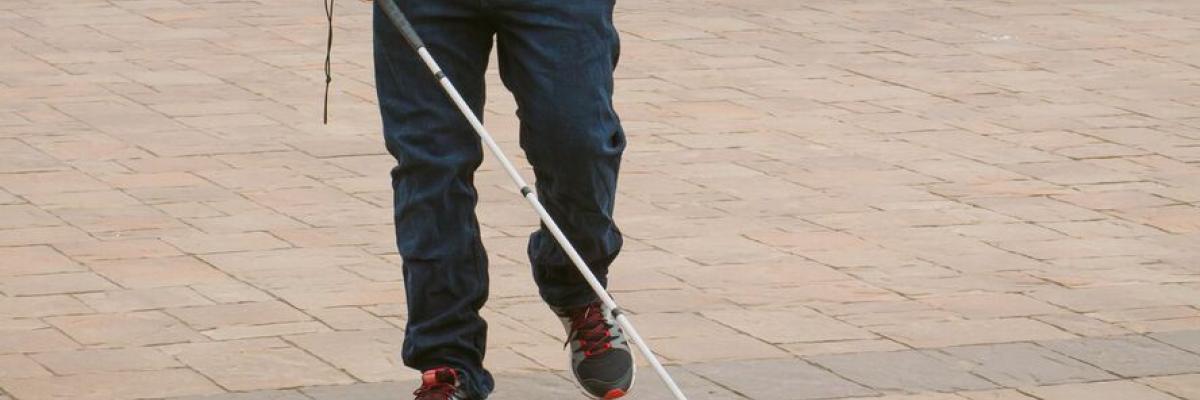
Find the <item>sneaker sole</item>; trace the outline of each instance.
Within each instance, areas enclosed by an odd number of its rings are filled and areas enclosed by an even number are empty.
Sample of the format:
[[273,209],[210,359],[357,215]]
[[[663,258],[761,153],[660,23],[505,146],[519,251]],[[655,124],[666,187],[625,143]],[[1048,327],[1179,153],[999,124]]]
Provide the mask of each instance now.
[[632,359],[631,370],[631,380],[628,388],[624,390],[620,389],[612,389],[607,392],[604,397],[597,397],[583,388],[580,383],[581,379],[574,371],[572,360],[568,358],[568,362],[567,369],[573,373],[577,386],[584,395],[588,398],[601,400],[611,400],[623,397],[629,393],[635,386],[637,379],[637,356],[632,352],[630,352]]

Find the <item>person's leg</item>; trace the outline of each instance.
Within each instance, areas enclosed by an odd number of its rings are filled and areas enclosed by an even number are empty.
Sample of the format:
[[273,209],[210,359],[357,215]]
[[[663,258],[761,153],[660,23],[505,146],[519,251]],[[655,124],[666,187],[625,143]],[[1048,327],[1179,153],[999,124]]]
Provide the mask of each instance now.
[[[618,35],[612,23],[613,0],[489,0],[496,7],[500,70],[505,84],[516,96],[521,124],[520,143],[535,171],[537,195],[600,280],[606,284],[608,268],[621,249],[622,237],[612,218],[620,159],[625,146],[625,137],[612,104],[613,74],[618,58]],[[528,250],[540,294],[549,305],[558,309],[573,308],[596,301],[596,296],[545,227],[532,234]]]
[[[487,257],[481,242],[478,222],[474,213],[477,197],[472,176],[482,160],[482,146],[471,128],[444,93],[428,70],[377,6],[374,18],[375,74],[387,149],[398,163],[391,173],[394,192],[396,240],[403,265],[409,313],[402,357],[406,365],[423,371],[447,365],[463,373],[474,398],[484,398],[493,388],[492,376],[482,367],[486,342],[486,323],[478,314],[488,295]],[[398,1],[431,52],[479,116],[484,106],[484,75],[494,33],[472,0]]]
[[[625,146],[625,137],[612,104],[613,74],[618,58],[618,35],[612,23],[613,0],[488,0],[499,10],[496,14],[501,77],[517,99],[521,128],[520,141],[535,172],[538,197],[598,278],[606,286],[608,269],[621,248],[622,237],[612,218],[621,155]],[[632,387],[635,367],[624,335],[597,301],[596,295],[544,226],[531,236],[529,254],[541,296],[561,319],[567,332],[572,373],[584,391],[595,398],[612,399],[624,396]]]

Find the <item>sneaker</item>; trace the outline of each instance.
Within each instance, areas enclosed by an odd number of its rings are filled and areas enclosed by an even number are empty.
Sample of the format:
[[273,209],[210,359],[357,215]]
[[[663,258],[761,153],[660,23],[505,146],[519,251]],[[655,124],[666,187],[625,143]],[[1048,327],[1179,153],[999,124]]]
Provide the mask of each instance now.
[[459,388],[459,379],[457,370],[445,367],[424,371],[422,375],[422,386],[414,392],[415,400],[463,400],[467,399],[466,395]]
[[621,397],[628,393],[634,382],[635,367],[630,349],[622,331],[605,312],[600,302],[595,302],[589,305],[569,310],[555,310],[562,321],[568,334],[567,344],[571,348],[570,358],[572,372],[586,394],[595,398],[609,400]]

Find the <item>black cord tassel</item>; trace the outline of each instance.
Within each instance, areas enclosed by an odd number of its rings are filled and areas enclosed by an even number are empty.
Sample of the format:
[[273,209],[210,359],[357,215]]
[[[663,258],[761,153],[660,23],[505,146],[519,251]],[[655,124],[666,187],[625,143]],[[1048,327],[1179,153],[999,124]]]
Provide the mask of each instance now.
[[333,18],[333,14],[334,0],[330,0],[326,3],[322,0],[325,7],[328,23],[327,50],[324,67],[325,69],[325,75],[324,114],[323,121],[327,126],[329,118],[329,98],[330,86],[332,81],[331,66],[331,59],[333,35],[334,31]]

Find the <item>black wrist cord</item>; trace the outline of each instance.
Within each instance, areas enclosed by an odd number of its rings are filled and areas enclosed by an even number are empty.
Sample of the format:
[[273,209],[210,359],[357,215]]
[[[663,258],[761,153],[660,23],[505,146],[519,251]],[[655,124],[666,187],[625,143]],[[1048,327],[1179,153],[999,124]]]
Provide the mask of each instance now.
[[327,126],[329,118],[329,97],[330,85],[332,80],[331,69],[331,59],[333,35],[334,31],[333,20],[333,12],[334,0],[329,0],[327,4],[322,0],[324,4],[328,22],[327,49],[324,67],[325,71],[325,84],[323,121]]

